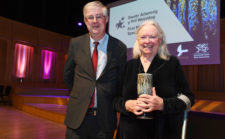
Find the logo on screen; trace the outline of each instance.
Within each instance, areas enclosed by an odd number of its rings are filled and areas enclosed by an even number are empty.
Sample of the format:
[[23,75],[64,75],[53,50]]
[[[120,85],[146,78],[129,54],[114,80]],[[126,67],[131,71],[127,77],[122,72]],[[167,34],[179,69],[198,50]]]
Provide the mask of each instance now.
[[197,44],[196,47],[197,50],[194,54],[194,58],[209,58],[210,56],[210,55],[208,51],[209,50],[208,43],[204,43],[200,44]]
[[190,50],[186,49],[182,49],[182,45],[180,44],[177,49],[178,54],[176,55],[179,57],[184,53],[186,53]]
[[124,22],[124,17],[122,17],[116,24],[117,31],[120,27],[121,29],[125,27]]

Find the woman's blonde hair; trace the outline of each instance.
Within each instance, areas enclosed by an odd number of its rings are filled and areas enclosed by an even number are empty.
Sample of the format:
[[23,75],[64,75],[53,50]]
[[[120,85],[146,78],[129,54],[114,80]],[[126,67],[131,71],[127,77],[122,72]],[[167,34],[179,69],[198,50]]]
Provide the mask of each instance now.
[[141,53],[139,48],[138,39],[138,34],[141,29],[145,26],[147,25],[151,25],[155,27],[156,27],[158,34],[158,36],[161,42],[159,47],[158,52],[159,57],[165,60],[169,60],[170,56],[170,54],[168,50],[165,38],[165,35],[163,31],[159,25],[155,20],[149,20],[145,21],[142,25],[140,25],[136,32],[136,41],[133,48],[133,58],[138,59],[136,58],[140,57]]

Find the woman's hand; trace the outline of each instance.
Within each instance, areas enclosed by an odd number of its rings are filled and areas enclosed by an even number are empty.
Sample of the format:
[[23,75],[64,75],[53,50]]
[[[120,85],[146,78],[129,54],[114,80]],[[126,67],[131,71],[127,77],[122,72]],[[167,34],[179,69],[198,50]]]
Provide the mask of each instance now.
[[139,106],[141,103],[144,103],[142,102],[137,101],[139,100],[127,100],[125,103],[125,107],[127,111],[134,113],[135,115],[139,115],[143,114],[142,108],[143,110],[143,108]]
[[163,104],[164,106],[163,100],[162,98],[156,95],[156,91],[154,86],[152,90],[152,95],[143,94],[139,96],[138,100],[137,98],[138,102],[142,102],[138,104],[139,106],[139,107],[143,108],[142,111],[145,112],[150,112],[156,110],[163,110]]

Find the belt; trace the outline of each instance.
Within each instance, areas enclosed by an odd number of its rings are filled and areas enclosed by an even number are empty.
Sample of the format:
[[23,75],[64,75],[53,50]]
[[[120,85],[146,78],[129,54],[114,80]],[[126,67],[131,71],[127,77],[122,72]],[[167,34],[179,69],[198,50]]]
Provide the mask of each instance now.
[[89,108],[87,111],[86,115],[87,113],[87,115],[96,116],[97,112],[97,109],[95,108]]

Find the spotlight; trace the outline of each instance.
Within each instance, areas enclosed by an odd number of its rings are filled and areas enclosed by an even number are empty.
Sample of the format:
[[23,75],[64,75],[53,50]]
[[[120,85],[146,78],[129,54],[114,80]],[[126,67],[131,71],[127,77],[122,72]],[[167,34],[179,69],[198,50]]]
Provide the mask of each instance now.
[[80,27],[83,25],[82,22],[78,22],[77,25]]

